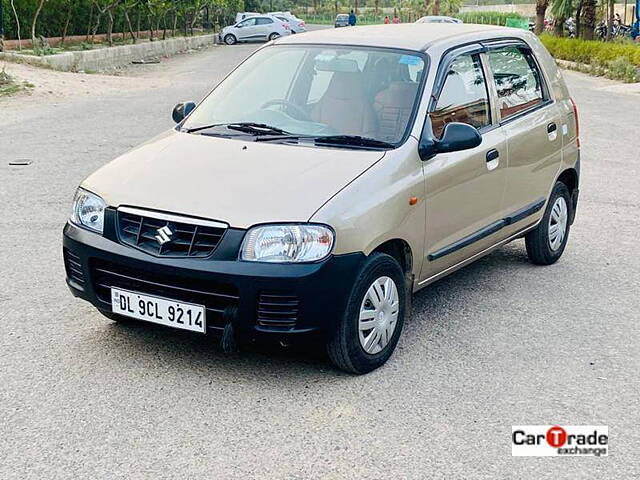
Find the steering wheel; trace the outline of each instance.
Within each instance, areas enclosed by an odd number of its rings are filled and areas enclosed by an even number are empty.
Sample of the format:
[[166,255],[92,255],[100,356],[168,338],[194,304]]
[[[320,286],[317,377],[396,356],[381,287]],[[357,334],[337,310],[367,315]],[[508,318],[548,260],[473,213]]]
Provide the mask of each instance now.
[[307,112],[297,105],[285,99],[275,99],[267,102],[262,105],[260,109],[265,109],[275,105],[280,105],[284,107],[290,108],[296,112],[298,116],[294,118],[297,118],[298,120],[313,121]]

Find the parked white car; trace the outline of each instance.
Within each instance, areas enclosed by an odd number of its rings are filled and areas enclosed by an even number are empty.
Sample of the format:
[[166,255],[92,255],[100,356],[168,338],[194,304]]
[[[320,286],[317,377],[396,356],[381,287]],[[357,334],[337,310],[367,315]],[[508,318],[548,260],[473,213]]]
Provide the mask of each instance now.
[[256,16],[260,16],[262,14],[255,12],[238,12],[235,18],[235,22],[237,23],[247,18]]
[[453,17],[445,16],[424,16],[417,20],[416,23],[463,23],[463,21],[459,19]]
[[272,15],[281,20],[289,23],[291,29],[291,33],[301,33],[306,32],[306,26],[305,21],[288,12],[270,12],[269,15]]
[[271,41],[283,36],[289,35],[291,31],[290,25],[271,15],[260,15],[247,18],[239,22],[234,25],[225,27],[219,35],[219,40],[228,45],[232,45],[238,42],[255,41]]

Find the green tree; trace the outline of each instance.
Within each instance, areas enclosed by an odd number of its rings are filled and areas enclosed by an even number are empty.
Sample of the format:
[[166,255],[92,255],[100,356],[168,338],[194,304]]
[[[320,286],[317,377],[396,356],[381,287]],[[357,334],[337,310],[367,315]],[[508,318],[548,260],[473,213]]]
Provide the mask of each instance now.
[[580,29],[581,37],[585,39],[590,40],[594,38],[594,33],[596,22],[597,0],[583,0],[582,6],[581,21],[581,25]]
[[47,0],[38,0],[38,5],[32,19],[31,28],[31,32],[32,46],[35,52],[38,50],[38,44],[36,36],[37,22],[39,16],[42,10],[44,5]]
[[568,18],[572,16],[574,11],[574,0],[553,0],[551,7],[551,12],[554,17],[554,31],[557,36],[562,36],[564,32],[564,24]]
[[539,35],[544,31],[546,11],[549,5],[549,0],[536,0],[536,12],[535,29],[535,33]]

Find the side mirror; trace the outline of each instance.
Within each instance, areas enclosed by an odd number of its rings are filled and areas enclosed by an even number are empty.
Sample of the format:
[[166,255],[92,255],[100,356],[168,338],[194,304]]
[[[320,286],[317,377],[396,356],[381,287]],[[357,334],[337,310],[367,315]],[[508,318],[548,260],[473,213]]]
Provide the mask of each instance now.
[[425,123],[418,149],[420,157],[425,161],[439,153],[445,153],[465,150],[477,147],[482,143],[482,137],[476,128],[468,124],[453,122],[446,124],[441,139],[434,139],[432,131],[432,126],[429,117]]
[[196,106],[195,102],[191,101],[188,102],[180,103],[175,106],[173,110],[172,115],[173,120],[177,123],[181,122]]

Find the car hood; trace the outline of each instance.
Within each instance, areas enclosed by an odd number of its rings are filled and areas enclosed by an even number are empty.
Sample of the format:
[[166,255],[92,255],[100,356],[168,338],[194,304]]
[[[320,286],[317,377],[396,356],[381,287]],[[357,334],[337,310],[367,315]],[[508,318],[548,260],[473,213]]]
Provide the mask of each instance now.
[[99,169],[83,182],[82,187],[101,196],[110,207],[131,206],[158,210],[222,221],[234,227],[245,228],[255,224],[269,222],[305,222],[329,199],[384,156],[384,152],[255,142],[212,137],[185,133],[172,130],[138,147]]

